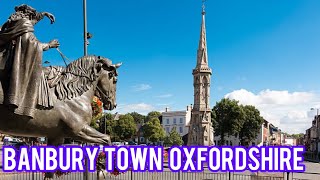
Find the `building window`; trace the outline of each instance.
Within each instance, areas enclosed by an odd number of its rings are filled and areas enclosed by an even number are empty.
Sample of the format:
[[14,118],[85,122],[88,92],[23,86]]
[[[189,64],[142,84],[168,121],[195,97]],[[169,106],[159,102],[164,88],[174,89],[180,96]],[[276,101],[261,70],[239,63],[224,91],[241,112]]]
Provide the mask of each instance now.
[[183,127],[179,127],[180,133],[183,133]]
[[180,123],[183,123],[183,118],[180,118]]
[[174,124],[176,124],[176,118],[174,118],[173,123]]
[[144,137],[140,137],[140,142],[144,142]]
[[166,119],[167,123],[168,125],[169,123],[169,119]]
[[168,130],[170,130],[168,126],[166,129],[167,133],[171,132]]

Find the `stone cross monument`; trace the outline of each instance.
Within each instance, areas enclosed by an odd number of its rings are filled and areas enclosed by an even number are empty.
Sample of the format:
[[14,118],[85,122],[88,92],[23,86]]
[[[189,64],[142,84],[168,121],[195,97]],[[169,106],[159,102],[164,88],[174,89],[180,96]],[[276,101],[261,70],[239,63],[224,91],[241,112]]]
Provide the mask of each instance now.
[[209,101],[210,97],[210,85],[212,70],[209,68],[208,63],[206,35],[205,20],[205,8],[203,4],[202,9],[202,19],[200,36],[199,45],[197,52],[197,64],[195,68],[192,73],[194,77],[194,105],[192,111],[191,119],[189,128],[188,141],[188,145],[202,145],[207,146],[214,145],[213,141],[214,137],[214,132],[211,121],[211,110]]

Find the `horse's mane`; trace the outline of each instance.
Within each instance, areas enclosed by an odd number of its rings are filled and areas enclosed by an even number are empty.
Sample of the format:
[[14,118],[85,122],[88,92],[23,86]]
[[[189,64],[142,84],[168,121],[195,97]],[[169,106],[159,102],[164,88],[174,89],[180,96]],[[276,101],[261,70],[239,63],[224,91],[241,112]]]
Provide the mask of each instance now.
[[60,76],[55,87],[55,93],[58,99],[60,100],[71,99],[80,96],[85,92],[90,89],[90,88],[97,77],[97,73],[95,71],[95,65],[98,59],[100,58],[97,56],[84,56],[74,61],[67,66],[65,70]]

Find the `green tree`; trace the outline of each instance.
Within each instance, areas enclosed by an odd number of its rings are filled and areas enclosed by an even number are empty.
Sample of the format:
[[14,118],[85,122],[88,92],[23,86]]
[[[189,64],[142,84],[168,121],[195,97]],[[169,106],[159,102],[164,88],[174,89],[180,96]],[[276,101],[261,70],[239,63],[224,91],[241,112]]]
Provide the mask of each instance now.
[[115,129],[115,128],[117,124],[116,120],[107,120],[106,123],[106,133],[110,135],[111,136],[111,140],[114,141],[120,141],[120,139],[118,135],[116,134]]
[[151,141],[152,142],[157,142],[161,140],[165,137],[165,132],[160,123],[160,121],[159,119],[154,117],[155,118],[150,119],[148,122],[143,125],[143,131],[144,137]]
[[178,132],[177,131],[175,126],[173,129],[172,127],[172,129],[168,136],[166,136],[164,140],[164,144],[167,146],[179,145],[183,145],[184,142],[183,142],[182,138]]
[[138,123],[142,123],[145,122],[146,116],[140,114],[136,112],[133,112],[129,114],[134,118],[134,120],[138,125]]
[[[108,133],[107,129],[108,127],[108,121],[111,121],[113,120],[113,115],[110,113],[104,113],[100,119],[99,120],[100,124],[99,122],[99,132],[108,134],[110,135],[110,133]],[[109,123],[110,126],[110,122]]]
[[263,117],[260,116],[260,112],[255,107],[250,105],[245,105],[247,106],[241,106],[244,112],[244,122],[241,129],[239,133],[239,138],[242,145],[245,145],[245,141],[250,142],[251,142],[256,138],[259,133],[261,129],[261,126],[264,120]]
[[161,113],[157,111],[151,111],[153,112],[149,112],[147,116],[146,115],[145,123],[149,121],[154,118],[160,119],[159,118],[161,115]]
[[135,135],[137,131],[136,126],[136,124],[133,117],[129,114],[125,114],[127,115],[121,115],[119,118],[119,120],[114,120],[115,122],[112,129],[113,130],[115,135],[119,137],[120,140],[126,140],[131,139],[133,135]]
[[298,134],[293,134],[289,136],[293,137],[291,138],[298,139],[304,136],[304,134],[302,133]]
[[244,122],[244,112],[242,108],[240,106],[238,101],[224,98],[219,102],[217,102],[217,103],[212,110],[212,123],[215,130],[216,135],[220,135],[221,140],[220,141],[220,145],[224,145],[225,143],[225,135],[234,135],[240,132],[241,129]]

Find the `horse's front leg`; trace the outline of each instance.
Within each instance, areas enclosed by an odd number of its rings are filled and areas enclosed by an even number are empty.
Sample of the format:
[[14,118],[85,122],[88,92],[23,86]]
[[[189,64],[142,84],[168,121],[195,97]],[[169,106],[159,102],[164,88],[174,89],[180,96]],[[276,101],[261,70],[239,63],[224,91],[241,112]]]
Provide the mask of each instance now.
[[85,124],[81,130],[75,135],[81,140],[87,142],[93,143],[106,144],[111,144],[111,139],[109,135],[103,134],[99,132],[93,128],[86,124]]

